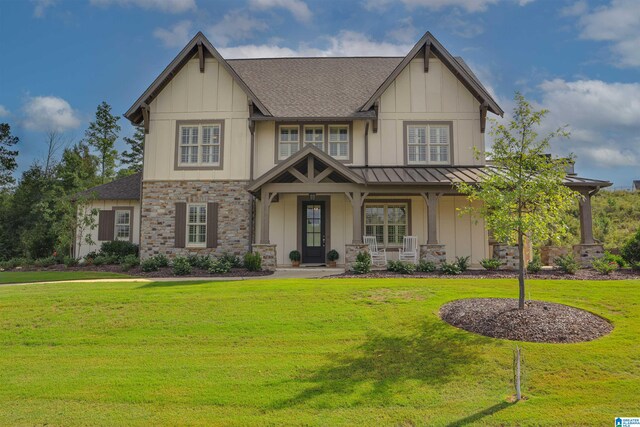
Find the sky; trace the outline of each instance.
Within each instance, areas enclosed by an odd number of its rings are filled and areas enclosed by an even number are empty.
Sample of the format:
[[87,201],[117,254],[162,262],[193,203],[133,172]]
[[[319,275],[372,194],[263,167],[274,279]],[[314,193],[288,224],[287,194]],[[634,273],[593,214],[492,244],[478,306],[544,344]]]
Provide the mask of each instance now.
[[[47,132],[56,130],[68,144],[81,140],[101,101],[109,102],[117,116],[123,114],[197,31],[202,31],[226,58],[297,56],[404,56],[424,33],[429,30],[452,54],[463,57],[506,112],[512,111],[514,91],[522,92],[536,107],[550,110],[541,133],[567,124],[572,138],[552,141],[552,152],[561,155],[572,153],[576,156],[576,171],[582,176],[613,181],[615,187],[630,187],[632,179],[640,179],[640,0],[325,0],[231,0],[0,0],[0,122],[7,122],[20,141],[20,171],[43,158]],[[121,117],[122,137],[134,133],[130,123]],[[126,148],[120,140],[117,148]]]

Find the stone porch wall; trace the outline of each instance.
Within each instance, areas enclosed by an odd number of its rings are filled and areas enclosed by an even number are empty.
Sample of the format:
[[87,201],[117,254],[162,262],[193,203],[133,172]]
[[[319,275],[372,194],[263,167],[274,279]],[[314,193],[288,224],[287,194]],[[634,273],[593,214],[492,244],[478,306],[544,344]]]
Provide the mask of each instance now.
[[509,270],[518,270],[519,259],[518,246],[510,246],[502,244],[495,244],[493,247],[493,257],[498,259],[503,262],[502,269]]
[[[144,181],[142,187],[140,255],[142,259],[158,254],[165,254],[170,257],[195,253],[206,255],[212,255],[228,252],[241,256],[250,250],[250,237],[251,196],[245,189],[246,181]],[[197,203],[218,202],[218,243],[216,248],[175,248],[175,206],[175,202]]]

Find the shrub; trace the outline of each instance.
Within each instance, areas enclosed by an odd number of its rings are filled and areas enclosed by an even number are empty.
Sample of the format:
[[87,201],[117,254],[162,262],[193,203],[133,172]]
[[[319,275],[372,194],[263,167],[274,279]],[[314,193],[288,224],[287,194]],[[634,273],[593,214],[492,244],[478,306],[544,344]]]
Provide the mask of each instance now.
[[443,274],[450,275],[458,275],[462,273],[462,269],[461,271],[459,264],[457,262],[449,263],[445,261],[445,262],[442,263],[441,267],[441,271]]
[[467,257],[456,257],[455,263],[459,268],[460,272],[463,272],[467,270],[469,266],[470,262],[470,256],[465,256]]
[[621,250],[621,254],[625,261],[626,261],[630,264],[640,262],[640,228],[624,245]]
[[636,271],[640,271],[640,261],[636,262],[631,264],[631,268]]
[[73,267],[78,265],[79,261],[77,258],[68,256],[65,256],[63,259],[63,264],[67,267]]
[[239,268],[243,267],[243,263],[241,259],[237,256],[234,254],[228,252],[224,252],[218,259],[219,261],[223,261],[231,265],[231,267],[235,268]]
[[89,263],[93,263],[92,262],[98,255],[99,254],[95,251],[92,251],[85,255],[84,260]]
[[397,272],[403,274],[413,274],[416,268],[414,264],[409,262],[401,261],[388,261],[387,269],[388,271]]
[[0,268],[4,269],[5,270],[9,270],[13,269],[17,267],[24,267],[29,265],[33,263],[32,261],[26,258],[12,258],[4,262],[0,263]]
[[126,255],[122,260],[120,264],[123,270],[123,271],[127,271],[140,265],[140,261],[137,255]]
[[297,250],[292,250],[289,254],[289,259],[293,262],[299,262],[301,259],[301,255],[299,251]]
[[480,261],[481,266],[487,270],[495,270],[499,269],[502,265],[502,261],[496,258],[485,258]]
[[370,272],[372,263],[370,254],[367,252],[359,252],[356,257],[356,261],[354,263],[352,267],[352,271],[357,274],[366,274]]
[[527,268],[527,272],[531,274],[539,273],[542,269],[542,262],[540,254],[536,252],[533,256],[531,261],[528,263]]
[[210,268],[211,264],[211,260],[208,256],[202,255],[202,256],[195,254],[191,254],[187,256],[187,259],[189,263],[192,267],[197,268],[208,270]]
[[51,256],[50,257],[40,258],[35,260],[33,264],[36,267],[42,268],[46,268],[57,264],[57,260],[55,257]]
[[106,265],[108,260],[109,259],[105,256],[103,255],[99,255],[94,258],[93,257],[92,263],[93,265],[98,266]]
[[592,262],[592,267],[600,273],[606,275],[608,275],[619,268],[618,264],[616,262],[607,260],[603,257],[604,258],[594,259]]
[[169,266],[169,260],[166,255],[162,254],[159,254],[152,257],[151,257],[157,266],[158,268],[167,267]]
[[422,272],[432,272],[436,271],[437,267],[435,263],[431,261],[421,260],[420,260],[416,268],[417,271]]
[[570,274],[575,274],[578,270],[580,266],[571,253],[567,255],[557,257],[554,261],[558,268],[565,273]]
[[155,257],[151,257],[144,260],[140,263],[141,269],[144,272],[151,272],[156,271],[160,268]]
[[603,257],[601,258],[608,262],[612,262],[616,264],[620,268],[624,268],[629,266],[629,265],[624,258],[620,255],[612,254],[609,252],[605,252]]
[[247,252],[244,257],[244,266],[247,270],[252,271],[262,271],[262,258],[259,252]]
[[192,267],[187,258],[183,257],[175,257],[172,263],[172,271],[174,275],[179,276],[189,275],[192,271]]
[[225,274],[230,272],[232,267],[232,266],[228,261],[228,260],[220,258],[216,260],[212,261],[209,270],[209,272],[215,274]]
[[116,262],[123,260],[127,255],[138,255],[138,245],[132,243],[128,241],[118,240],[108,241],[102,243],[100,251],[102,255],[110,256],[116,259]]
[[339,258],[339,254],[337,250],[333,249],[327,253],[327,259],[330,261],[337,261]]

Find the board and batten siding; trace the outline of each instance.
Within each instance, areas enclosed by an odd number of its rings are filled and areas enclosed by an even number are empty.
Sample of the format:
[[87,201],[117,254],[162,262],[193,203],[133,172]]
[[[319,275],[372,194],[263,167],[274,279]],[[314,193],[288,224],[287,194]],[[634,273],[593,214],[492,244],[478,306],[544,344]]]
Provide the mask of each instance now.
[[[249,180],[250,162],[250,134],[247,123],[249,112],[247,95],[218,61],[209,57],[205,59],[205,73],[200,72],[198,58],[191,59],[175,76],[150,104],[150,131],[145,138],[144,180]],[[175,170],[176,120],[224,120],[224,128],[222,170]]]

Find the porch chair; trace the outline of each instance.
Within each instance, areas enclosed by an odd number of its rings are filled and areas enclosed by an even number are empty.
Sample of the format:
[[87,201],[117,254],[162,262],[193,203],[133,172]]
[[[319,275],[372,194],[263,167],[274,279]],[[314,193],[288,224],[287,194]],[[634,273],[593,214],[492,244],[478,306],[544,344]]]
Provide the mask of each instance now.
[[399,261],[409,261],[417,265],[418,253],[417,236],[405,236],[403,239],[403,245],[401,249],[399,249]]
[[378,246],[376,236],[363,236],[363,240],[365,244],[369,246],[369,253],[371,257],[372,265],[382,267],[386,267],[387,263],[387,257],[385,248],[379,249]]

